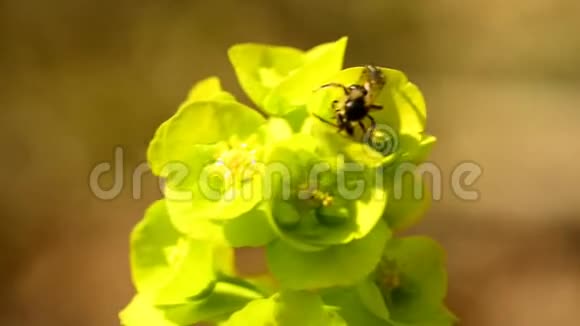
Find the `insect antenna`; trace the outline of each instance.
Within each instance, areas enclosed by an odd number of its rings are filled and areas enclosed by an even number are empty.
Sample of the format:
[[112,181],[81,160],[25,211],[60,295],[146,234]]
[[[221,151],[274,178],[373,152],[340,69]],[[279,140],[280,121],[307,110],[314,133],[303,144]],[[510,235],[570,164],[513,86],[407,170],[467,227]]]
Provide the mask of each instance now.
[[316,90],[315,91],[325,88],[333,87],[336,88],[341,88],[343,91],[345,95],[349,95],[350,92],[348,88],[342,84],[333,82],[331,83],[325,84],[321,86]]
[[338,128],[339,126],[336,124],[325,119],[318,115],[314,113],[311,114],[313,115],[321,121],[325,123]]

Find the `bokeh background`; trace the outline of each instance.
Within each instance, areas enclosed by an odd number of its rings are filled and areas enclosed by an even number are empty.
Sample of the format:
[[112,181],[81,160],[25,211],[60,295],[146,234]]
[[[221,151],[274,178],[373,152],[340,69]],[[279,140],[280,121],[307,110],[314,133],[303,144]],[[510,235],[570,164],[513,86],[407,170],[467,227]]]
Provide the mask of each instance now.
[[[434,202],[424,222],[413,231],[425,233],[441,241],[447,249],[450,281],[449,304],[467,326],[523,325],[576,325],[580,317],[580,197],[577,187],[580,176],[580,2],[573,0],[446,0],[434,1],[356,0],[282,0],[210,0],[122,1],[114,0],[0,0],[0,204],[0,325],[18,326],[118,325],[117,313],[132,297],[128,263],[128,234],[145,209],[160,194],[152,176],[145,177],[140,198],[132,198],[129,173],[145,159],[146,146],[158,125],[173,113],[193,82],[210,75],[220,75],[226,88],[242,96],[225,53],[230,45],[241,42],[264,42],[306,48],[349,35],[346,66],[372,63],[402,69],[425,92],[429,113],[429,131],[440,139],[431,159],[442,168],[447,186],[452,169],[463,160],[477,162],[485,171],[474,186],[482,196],[476,201],[460,201],[446,185],[442,200]],[[120,195],[111,200],[99,200],[89,191],[89,173],[99,162],[112,161],[115,146],[123,149],[126,186]],[[113,181],[112,173],[101,180],[104,188]]]

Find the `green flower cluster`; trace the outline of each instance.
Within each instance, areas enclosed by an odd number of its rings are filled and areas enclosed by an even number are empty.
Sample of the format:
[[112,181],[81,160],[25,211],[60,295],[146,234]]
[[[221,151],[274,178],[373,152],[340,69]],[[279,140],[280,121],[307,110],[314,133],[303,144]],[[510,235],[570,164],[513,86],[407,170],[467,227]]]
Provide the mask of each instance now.
[[[420,91],[399,71],[381,68],[387,82],[375,99],[385,109],[371,112],[378,126],[373,133],[357,132],[353,137],[336,131],[332,101],[345,96],[340,89],[320,88],[325,83],[334,82],[350,85],[359,81],[363,67],[341,69],[347,38],[324,44],[305,52],[293,48],[255,44],[234,45],[228,53],[242,88],[256,106],[248,107],[223,90],[218,79],[211,77],[197,84],[175,114],[160,126],[148,150],[148,160],[154,174],[164,179],[164,199],[154,202],[131,235],[131,269],[137,295],[119,315],[124,326],[186,326],[205,321],[219,325],[311,325],[315,326],[334,325],[452,325],[456,320],[443,304],[447,286],[443,250],[433,241],[423,237],[393,237],[393,233],[416,223],[429,203],[429,194],[415,200],[413,176],[403,180],[403,188],[395,178],[400,164],[419,163],[425,159],[436,139],[425,134],[426,108]],[[258,277],[242,277],[236,268],[236,251],[246,247],[264,248],[269,272]],[[401,196],[392,196],[398,187],[403,189]]]

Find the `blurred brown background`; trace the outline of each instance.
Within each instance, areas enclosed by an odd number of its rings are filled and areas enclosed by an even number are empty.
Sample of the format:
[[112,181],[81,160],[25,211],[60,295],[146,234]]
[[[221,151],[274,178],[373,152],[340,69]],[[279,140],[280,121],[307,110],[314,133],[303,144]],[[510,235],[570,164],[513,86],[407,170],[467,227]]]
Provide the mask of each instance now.
[[[152,177],[146,178],[141,199],[132,199],[130,185],[115,200],[99,200],[89,191],[89,173],[99,162],[112,161],[115,146],[124,148],[124,169],[130,171],[145,158],[146,146],[158,125],[171,115],[195,80],[217,73],[227,88],[241,95],[225,52],[231,44],[250,41],[289,45],[304,48],[350,35],[346,64],[350,66],[371,62],[404,70],[424,91],[429,107],[429,130],[440,139],[431,159],[442,167],[446,183],[454,166],[463,161],[476,161],[485,171],[474,187],[482,196],[476,203],[455,198],[448,187],[417,230],[439,239],[447,249],[450,279],[449,304],[467,326],[508,325],[576,325],[580,317],[580,197],[578,193],[580,145],[580,2],[573,0],[460,1],[456,0],[429,1],[361,0],[353,1],[259,0],[75,1],[1,0],[0,5],[0,150],[0,211],[3,221],[0,231],[0,326],[117,325],[117,313],[132,295],[127,258],[129,232],[149,203],[160,195]],[[111,173],[102,180],[104,187],[114,179]]]

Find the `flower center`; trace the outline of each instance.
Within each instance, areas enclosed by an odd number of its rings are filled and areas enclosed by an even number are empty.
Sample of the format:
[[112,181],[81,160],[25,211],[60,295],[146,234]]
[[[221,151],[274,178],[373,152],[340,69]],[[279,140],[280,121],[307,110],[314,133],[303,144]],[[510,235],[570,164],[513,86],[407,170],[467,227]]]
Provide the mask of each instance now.
[[308,200],[318,205],[325,207],[331,206],[334,201],[334,197],[329,193],[321,190],[315,187],[304,184],[299,189],[299,198]]
[[377,282],[380,288],[387,292],[389,292],[401,286],[400,273],[395,262],[390,260],[383,260],[380,264],[378,268],[377,278]]
[[257,150],[247,142],[238,142],[234,140],[227,143],[223,143],[217,152],[215,161],[210,171],[211,177],[211,185],[213,189],[220,190],[225,193],[241,187],[252,180],[259,173],[257,161]]

